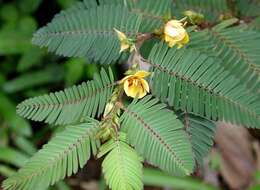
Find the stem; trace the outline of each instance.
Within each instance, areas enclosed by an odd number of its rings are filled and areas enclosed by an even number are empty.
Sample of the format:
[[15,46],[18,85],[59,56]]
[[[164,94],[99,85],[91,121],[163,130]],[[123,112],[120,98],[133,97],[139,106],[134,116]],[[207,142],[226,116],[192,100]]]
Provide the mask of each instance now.
[[136,41],[136,49],[139,50],[143,43],[147,40],[149,40],[153,38],[154,37],[156,36],[152,33],[140,33],[142,34],[138,34]]

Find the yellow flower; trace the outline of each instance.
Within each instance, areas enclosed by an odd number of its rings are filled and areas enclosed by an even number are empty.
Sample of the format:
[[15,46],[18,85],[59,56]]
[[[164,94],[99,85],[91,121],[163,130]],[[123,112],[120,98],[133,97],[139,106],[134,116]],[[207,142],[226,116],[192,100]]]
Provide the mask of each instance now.
[[114,28],[115,31],[121,44],[120,51],[120,53],[129,49],[130,49],[130,53],[131,52],[135,49],[134,41],[133,43],[132,40],[127,38],[127,36],[122,32]]
[[149,94],[149,87],[148,83],[144,78],[150,75],[150,73],[145,71],[139,71],[134,74],[135,75],[130,75],[123,78],[120,82],[121,84],[122,82],[124,86],[124,90],[127,96],[134,98],[137,97],[138,99],[143,98],[148,92]]
[[172,47],[176,45],[177,45],[179,49],[189,42],[189,36],[185,29],[184,30],[184,25],[181,21],[177,20],[171,20],[167,22],[164,28],[164,40],[168,43],[169,47]]

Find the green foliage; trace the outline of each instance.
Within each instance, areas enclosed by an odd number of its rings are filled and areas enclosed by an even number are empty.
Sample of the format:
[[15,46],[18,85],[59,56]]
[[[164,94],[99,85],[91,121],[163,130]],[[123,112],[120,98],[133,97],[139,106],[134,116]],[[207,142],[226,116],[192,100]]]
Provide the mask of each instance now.
[[183,113],[180,117],[184,125],[187,132],[188,132],[189,136],[192,146],[192,148],[196,162],[200,165],[203,163],[203,159],[208,153],[212,147],[214,143],[214,136],[216,128],[216,125],[212,122],[206,119],[190,114]]
[[0,92],[0,102],[1,102],[0,106],[0,110],[1,118],[3,118],[9,125],[11,130],[14,134],[18,134],[22,136],[30,136],[32,132],[30,126],[28,122],[22,118],[17,116],[15,112],[15,104],[4,94]]
[[260,1],[258,0],[236,0],[236,4],[239,12],[242,16],[260,16],[260,10],[259,12],[260,6]]
[[[78,1],[74,0],[57,0],[57,2],[63,9],[71,7]],[[80,3],[81,5],[81,2],[77,2]]]
[[228,13],[229,12],[226,0],[206,0],[208,1],[202,0],[173,0],[173,7],[172,11],[175,16],[176,14],[180,17],[183,17],[183,12],[187,10],[191,10],[196,12],[201,13],[205,16],[205,19],[212,22],[215,21],[219,20],[220,16]]
[[140,157],[137,155],[136,151],[132,148],[126,143],[120,140],[112,140],[100,148],[100,152],[104,152],[104,148],[106,152],[110,151],[103,161],[102,166],[105,178],[110,188],[114,190],[137,190],[142,189],[143,184],[142,181],[142,165]]
[[0,42],[1,40],[0,47],[0,55],[7,54],[13,54],[22,53],[26,52],[30,50],[32,46],[30,42],[31,37],[31,33],[37,28],[37,25],[35,21],[32,17],[23,17],[19,20],[9,21],[0,32]]
[[[2,5],[0,11],[0,56],[4,55],[2,64],[0,64],[0,87],[3,91],[0,95],[0,153],[0,162],[0,174],[10,176],[3,184],[4,190],[43,190],[62,179],[75,173],[85,165],[91,154],[98,158],[105,156],[102,164],[103,174],[110,189],[141,190],[144,184],[166,186],[183,189],[214,189],[214,188],[188,178],[174,177],[152,170],[144,170],[144,179],[142,171],[142,162],[147,162],[170,174],[179,175],[188,175],[195,171],[195,162],[200,165],[212,146],[216,126],[212,121],[224,121],[258,129],[260,121],[259,75],[260,67],[258,19],[248,24],[258,13],[258,0],[233,1],[219,0],[97,0],[84,0],[80,2],[70,0],[53,2],[55,6],[66,8],[75,2],[74,6],[58,13],[50,23],[36,32],[33,37],[33,43],[41,47],[47,47],[49,51],[67,57],[82,57],[70,59],[60,59],[54,56],[49,56],[30,44],[31,33],[37,28],[36,19],[42,21],[37,10],[43,1],[24,0]],[[100,74],[94,74],[101,68],[97,64],[87,65],[86,62],[106,64],[126,62],[130,68],[126,74],[132,74],[149,64],[151,69],[150,84],[152,95],[129,103],[124,93],[125,88],[130,88],[133,82],[144,88],[144,81],[133,78],[123,85],[122,81],[115,81],[112,70],[101,69]],[[182,49],[170,48],[165,43],[158,43],[158,38],[162,39],[165,23],[172,18],[182,19],[186,10],[202,13],[205,18],[197,27],[188,21],[190,37],[190,43]],[[23,117],[36,121],[43,121],[49,124],[74,126],[59,126],[54,137],[37,153],[33,141],[38,142],[39,137],[48,136],[50,131],[57,128],[40,127],[32,137],[29,123],[14,114],[16,102],[22,99],[81,82],[88,78],[93,78],[93,80],[56,92],[26,100],[17,106],[17,112]],[[114,29],[122,31],[136,47],[133,52],[120,54],[120,45],[124,45],[118,38]],[[232,19],[214,25],[219,21],[232,16],[240,16],[246,20]],[[68,189],[65,183],[56,185],[57,190]],[[14,173],[14,167],[22,167],[18,172]],[[28,156],[35,155],[25,163]],[[53,88],[44,84],[55,84]],[[37,91],[32,87],[41,87]]]
[[137,34],[140,24],[141,19],[138,15],[131,13],[125,8],[121,6],[100,6],[89,10],[84,10],[63,12],[53,19],[52,22],[45,27],[41,28],[33,37],[33,43],[43,47],[48,47],[48,50],[57,54],[70,57],[74,56],[79,57],[84,57],[86,56],[90,59],[94,59],[94,61],[102,63],[110,63],[116,61],[120,56],[119,52],[120,48],[120,44],[117,36],[113,28],[115,28],[126,33],[131,37],[133,37]]
[[[170,0],[165,0],[161,1],[155,0],[137,0],[139,1],[131,0],[99,0],[100,5],[120,5],[126,7],[132,12],[133,12],[142,16],[142,22],[140,26],[140,31],[145,32],[150,32],[158,28],[163,25],[163,19],[170,15],[171,9],[170,11],[172,1]],[[94,7],[98,5],[92,0],[90,1],[86,0],[82,3],[77,5],[78,7],[79,8],[74,7],[70,10],[81,8],[79,9],[89,9],[90,7]]]
[[40,5],[42,2],[42,0],[18,0],[17,2],[18,6],[23,13],[31,13],[37,10],[37,9]]
[[248,127],[259,127],[260,118],[259,113],[259,97],[246,89],[245,85],[241,84],[240,80],[229,74],[218,60],[208,56],[189,49],[184,49],[178,50],[174,48],[170,49],[166,44],[160,43],[155,46],[151,52],[149,59],[154,73],[151,79],[152,89],[152,93],[163,101],[174,107],[176,110],[180,109],[189,113],[194,113],[209,118],[207,119],[226,121],[240,125],[244,125]]
[[0,146],[0,152],[1,152],[0,156],[0,160],[1,162],[5,162],[9,164],[13,164],[12,165],[20,167],[24,165],[28,158],[25,154],[17,150],[11,148],[3,147]]
[[18,148],[24,152],[29,155],[33,155],[36,151],[36,147],[34,146],[32,142],[31,142],[27,139],[26,138],[21,136],[17,136],[14,140],[14,142],[13,142]]
[[238,20],[234,19],[233,20],[229,20],[217,25],[211,29],[206,29],[202,31],[198,32],[193,32],[191,36],[191,42],[189,45],[189,47],[197,50],[211,56],[217,57],[219,60],[218,62],[232,75],[234,75],[242,83],[246,84],[248,89],[254,92],[259,93],[260,85],[260,66],[259,59],[260,61],[260,56],[259,52],[260,48],[259,39],[260,41],[260,35],[258,32],[246,29],[242,26],[228,27]]
[[170,14],[171,0],[165,0],[161,1],[155,0],[140,0],[138,1],[133,1],[137,3],[135,3],[132,8],[131,11],[141,14],[143,18],[142,23],[140,29],[143,32],[150,32],[161,27],[162,26],[164,22],[164,18],[168,17]]
[[78,169],[83,167],[86,163],[90,157],[92,151],[94,155],[96,151],[99,146],[99,142],[98,142],[93,138],[93,134],[97,133],[98,127],[98,122],[94,121],[89,122],[81,124],[67,127],[64,131],[60,133],[55,137],[28,161],[24,167],[20,169],[17,173],[4,182],[3,185],[4,189],[9,190],[16,190],[18,189],[23,190],[36,189],[49,186],[62,179],[66,176],[70,176],[78,171]]
[[187,190],[216,190],[216,188],[207,184],[204,183],[198,180],[194,179],[190,177],[181,177],[171,176],[162,172],[158,170],[147,168],[145,169],[144,170],[144,178],[143,180],[145,184],[150,186],[167,187],[176,189]]
[[23,102],[17,106],[17,113],[26,118],[37,121],[44,121],[51,124],[69,124],[77,122],[87,116],[91,116],[93,117],[97,115],[100,116],[103,112],[106,104],[110,98],[112,94],[115,85],[112,72],[110,69],[108,74],[102,69],[100,75],[95,75],[94,80],[83,84],[66,89],[63,91],[52,93],[51,94],[29,99]]
[[[60,55],[71,57],[84,57],[86,56],[91,60],[102,63],[110,63],[115,61],[120,57],[119,50],[119,42],[113,28],[115,28],[125,33],[130,37],[135,37],[139,31],[145,32],[154,30],[163,25],[163,20],[170,12],[170,0],[166,0],[162,2],[155,0],[150,0],[147,4],[147,0],[135,1],[137,2],[123,0],[111,1],[104,0],[100,2],[101,6],[98,6],[95,1],[88,1],[80,2],[71,8],[65,11],[63,11],[54,18],[51,23],[39,30],[34,36],[33,43],[42,47],[48,47],[49,51],[54,52]],[[91,18],[94,20],[89,20],[86,18]],[[97,17],[93,15],[100,15]]]
[[[80,80],[84,75],[85,65],[85,60],[82,58],[73,58],[65,62],[66,76],[65,80],[66,84],[66,86],[71,86],[76,83],[80,81]],[[91,66],[93,65],[88,65]],[[97,72],[92,72],[95,73]],[[91,78],[93,78],[92,76]]]
[[1,163],[0,168],[0,174],[7,177],[11,177],[10,176],[15,174],[15,170],[14,170],[9,167],[5,165],[2,165]]
[[54,67],[49,67],[40,71],[25,73],[22,75],[17,77],[12,80],[10,80],[7,82],[3,84],[3,90],[8,93],[16,93],[18,92],[29,88],[38,86],[46,84],[56,83],[60,81],[64,78],[64,70],[62,67],[56,66],[52,66]]
[[19,61],[17,68],[18,71],[21,72],[28,70],[33,66],[38,65],[39,65],[41,60],[42,60],[44,56],[44,52],[41,50],[37,48],[33,47],[34,48],[31,48],[23,54],[20,60]]
[[191,147],[187,136],[183,129],[182,123],[177,118],[173,112],[167,109],[165,104],[159,104],[157,99],[151,99],[151,96],[148,96],[139,101],[133,101],[127,108],[123,108],[125,112],[120,119],[121,121],[122,131],[126,132],[130,144],[134,146],[137,152],[150,163],[170,173],[180,175],[190,174],[193,170],[194,164],[192,157]]
[[[35,12],[39,7],[41,0],[19,0],[15,1],[1,1],[0,4],[0,85],[0,97],[0,155],[1,159],[0,170],[1,185],[3,177],[9,177],[14,174],[16,169],[20,167],[25,163],[27,159],[35,153],[36,148],[35,144],[39,145],[44,141],[44,137],[50,134],[38,135],[45,130],[49,133],[51,132],[47,125],[44,129],[36,125],[33,131],[29,122],[18,116],[15,112],[15,108],[18,102],[25,98],[47,92],[63,85],[64,73],[64,69],[62,63],[57,66],[57,62],[61,63],[64,61],[53,56],[48,55],[37,47],[31,44],[32,33],[36,30],[38,21],[40,21],[38,12]],[[68,186],[63,181],[50,189],[55,190],[62,190],[66,188],[59,188],[60,184]],[[52,85],[45,85],[50,83],[51,81]],[[46,189],[36,189],[38,190],[47,190]],[[15,91],[19,91],[19,93],[14,93]]]
[[260,30],[260,16],[256,18],[249,24],[249,28],[259,32]]

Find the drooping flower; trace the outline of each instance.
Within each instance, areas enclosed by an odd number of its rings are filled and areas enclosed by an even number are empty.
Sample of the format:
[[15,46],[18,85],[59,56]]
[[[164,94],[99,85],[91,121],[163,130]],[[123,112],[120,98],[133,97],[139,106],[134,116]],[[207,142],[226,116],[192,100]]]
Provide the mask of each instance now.
[[124,33],[114,28],[115,31],[121,44],[120,51],[120,53],[129,49],[131,53],[135,48],[135,45],[133,41],[134,40],[132,40],[128,38],[127,37]]
[[134,98],[139,98],[137,99],[143,98],[148,92],[149,94],[149,85],[147,81],[144,78],[150,75],[150,73],[145,71],[137,71],[135,74],[124,77],[120,82],[121,83],[123,83],[124,89],[125,92],[127,96]]
[[177,45],[178,48],[180,48],[182,47],[189,42],[189,36],[187,32],[184,27],[184,25],[181,21],[177,20],[171,20],[167,22],[164,28],[164,40],[168,43],[169,47],[173,47],[173,46]]

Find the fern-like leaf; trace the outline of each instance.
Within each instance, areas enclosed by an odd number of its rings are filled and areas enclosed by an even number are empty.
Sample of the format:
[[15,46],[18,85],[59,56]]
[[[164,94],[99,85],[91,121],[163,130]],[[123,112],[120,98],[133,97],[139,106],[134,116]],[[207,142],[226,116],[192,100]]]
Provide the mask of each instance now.
[[249,127],[260,127],[260,113],[259,96],[248,91],[245,86],[222,67],[220,63],[211,57],[208,56],[189,49],[184,49],[178,50],[174,48],[170,49],[166,44],[161,43],[156,45],[151,52],[149,59],[154,73],[151,79],[152,87],[152,93],[164,102],[168,102],[169,106],[173,106],[176,110],[180,109],[189,113],[194,113],[198,115],[207,117],[208,119],[219,120],[223,120],[240,125],[245,125]]
[[216,126],[213,122],[201,117],[196,116],[191,114],[184,113],[179,117],[183,123],[188,134],[189,134],[192,147],[196,162],[200,165],[203,163],[203,160],[205,156],[207,156],[208,153],[212,147],[214,143],[214,136],[216,128]]
[[151,99],[151,96],[148,96],[139,101],[133,101],[127,108],[123,108],[125,112],[120,118],[122,130],[126,133],[130,144],[134,146],[137,152],[150,163],[172,174],[181,175],[190,174],[193,170],[194,163],[192,157],[192,152],[190,143],[181,123],[173,112],[165,108],[165,104],[158,104],[158,99]]
[[109,69],[109,74],[106,73],[104,69],[102,69],[100,75],[95,75],[94,80],[71,88],[66,89],[63,91],[52,93],[51,94],[33,98],[26,100],[17,106],[17,113],[22,116],[29,119],[36,121],[44,121],[50,124],[70,124],[79,121],[83,118],[87,116],[92,116],[90,117],[98,116],[103,113],[106,104],[111,97],[115,84],[113,76],[111,69]]
[[173,0],[173,8],[172,10],[174,14],[180,16],[178,17],[183,17],[183,12],[188,10],[192,10],[202,14],[204,15],[206,20],[213,22],[218,20],[220,16],[225,14],[229,12],[226,0],[206,0],[208,1],[202,0]]
[[260,1],[258,0],[236,0],[235,2],[239,12],[241,15],[242,16],[248,17],[251,16],[260,16]]
[[119,49],[120,51],[120,43],[116,34],[113,28],[115,28],[125,33],[132,38],[137,35],[141,21],[141,17],[134,13],[129,12],[128,9],[122,6],[109,5],[105,5],[92,8],[87,10],[82,8],[77,11],[73,8],[60,14],[53,19],[51,23],[37,31],[33,38],[33,43],[42,47],[48,47],[48,51],[54,52],[60,55],[71,57],[87,57],[101,63],[110,63],[116,61],[120,56]]
[[133,0],[99,0],[100,4],[114,4],[119,5],[119,4],[126,7],[132,12],[136,13],[142,16],[142,22],[140,26],[140,31],[143,32],[152,32],[156,29],[158,29],[162,26],[164,22],[164,18],[170,14],[171,10],[171,6],[172,0],[165,0],[161,1],[155,0],[137,0],[139,1]]
[[134,5],[131,10],[132,11],[141,14],[143,19],[142,18],[142,23],[140,27],[140,31],[145,32],[152,32],[156,29],[159,29],[164,23],[164,18],[168,15],[170,14],[171,8],[171,0],[165,0],[161,1],[155,0],[138,0]]
[[[152,32],[156,29],[159,29],[163,24],[165,16],[169,15],[171,11],[171,5],[172,1],[170,0],[165,0],[161,1],[155,0],[137,0],[139,1],[131,0],[99,0],[99,4],[102,6],[107,5],[118,5],[122,6],[126,8],[130,11],[134,13],[142,16],[142,23],[141,23],[139,31],[144,32]],[[96,2],[85,0],[84,2],[80,2],[70,9],[66,11],[62,11],[64,13],[68,11],[76,11],[84,9],[89,9],[98,6]]]
[[6,190],[34,190],[39,188],[37,187],[46,187],[55,183],[61,179],[76,173],[78,169],[83,167],[86,163],[90,157],[91,153],[96,153],[97,149],[99,146],[99,142],[92,137],[97,133],[98,127],[98,121],[93,121],[75,126],[70,126],[56,136],[27,162],[17,173],[9,178],[3,182],[3,188]]
[[258,16],[258,17],[253,20],[253,21],[248,24],[248,29],[250,29],[254,30],[258,32],[260,32],[260,16]]
[[75,2],[75,4],[71,7],[66,10],[61,11],[59,14],[55,15],[55,17],[59,17],[58,16],[63,14],[66,15],[66,14],[82,10],[87,10],[92,8],[96,8],[98,5],[97,1],[95,0],[82,0],[84,1],[79,1]]
[[259,55],[260,47],[260,35],[258,32],[250,30],[240,26],[232,27],[227,27],[233,24],[237,20],[228,20],[217,25],[211,29],[207,29],[199,32],[193,32],[191,36],[191,41],[188,46],[199,51],[218,58],[222,62],[220,62],[223,67],[238,79],[240,79],[240,82],[246,84],[248,89],[254,92],[260,93],[260,53]]
[[143,186],[142,179],[142,165],[140,157],[137,155],[136,151],[123,141],[115,140],[110,140],[109,145],[110,152],[106,156],[102,164],[104,176],[110,188],[114,190],[141,190]]

